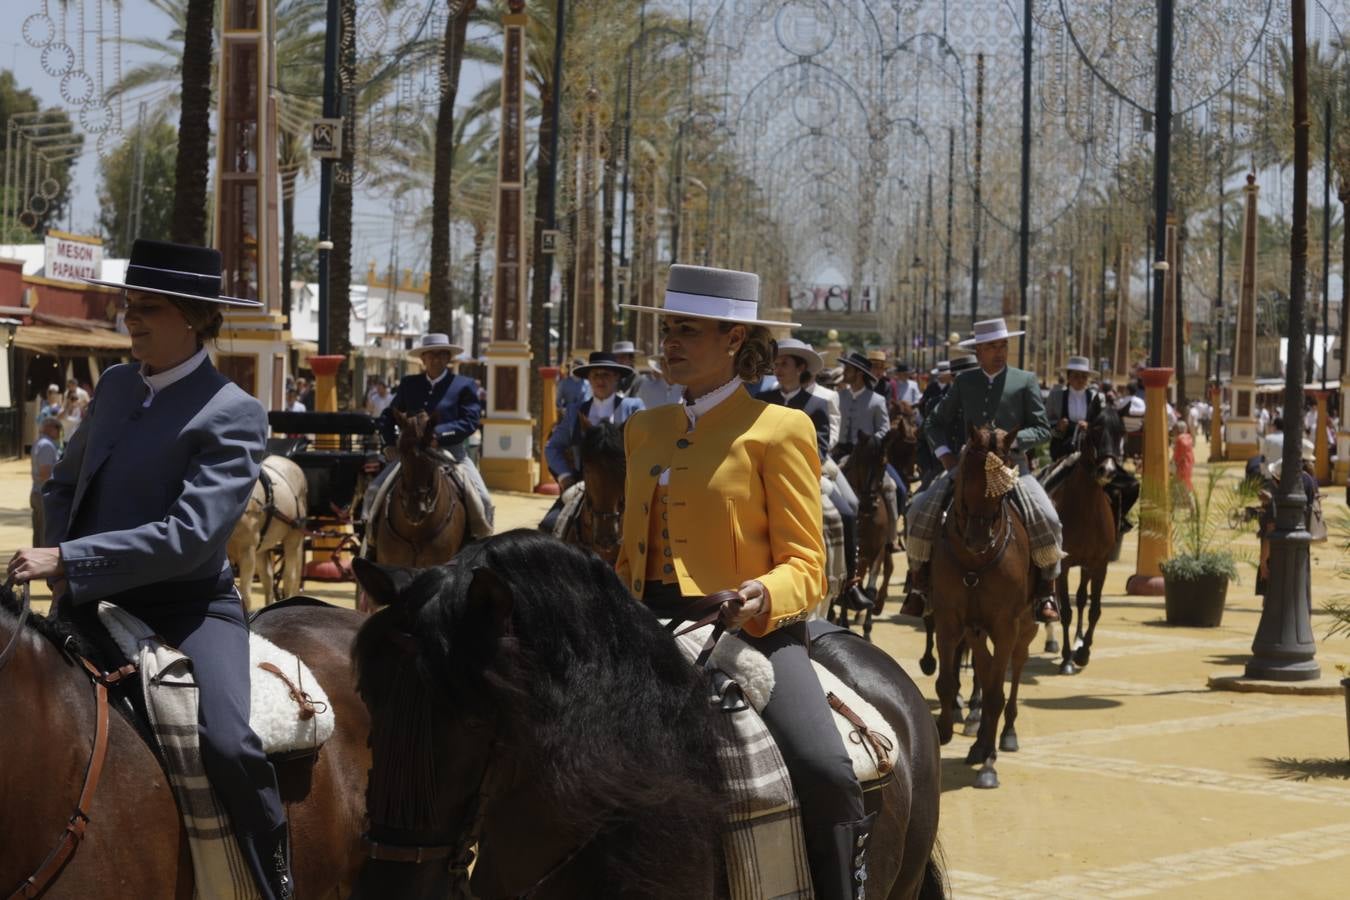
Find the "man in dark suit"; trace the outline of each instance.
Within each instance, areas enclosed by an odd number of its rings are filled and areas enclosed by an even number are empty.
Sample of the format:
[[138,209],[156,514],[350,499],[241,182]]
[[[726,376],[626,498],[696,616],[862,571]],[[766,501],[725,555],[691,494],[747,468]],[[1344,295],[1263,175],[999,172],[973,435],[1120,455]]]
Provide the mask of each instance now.
[[[486,519],[490,523],[493,517],[493,506],[485,483],[467,455],[466,439],[479,429],[482,406],[475,380],[449,371],[450,362],[463,351],[444,334],[432,333],[423,336],[412,354],[420,358],[423,368],[421,373],[407,375],[400,382],[391,402],[379,418],[379,428],[384,441],[386,456],[392,460],[396,452],[397,440],[395,410],[411,416],[424,411],[432,418],[436,446],[459,465],[456,470],[464,473],[482,500]],[[367,508],[393,467],[386,467],[367,489]]]

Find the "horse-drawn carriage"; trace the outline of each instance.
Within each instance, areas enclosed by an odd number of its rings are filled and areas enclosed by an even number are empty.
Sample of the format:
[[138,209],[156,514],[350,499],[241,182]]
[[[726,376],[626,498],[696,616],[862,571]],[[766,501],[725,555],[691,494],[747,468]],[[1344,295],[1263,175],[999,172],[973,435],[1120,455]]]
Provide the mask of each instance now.
[[[358,551],[362,525],[360,505],[365,486],[381,466],[377,420],[362,412],[277,412],[268,413],[273,435],[267,442],[267,455],[254,498],[240,526],[261,557],[259,568],[270,574],[270,585],[263,584],[269,600],[298,590],[306,580],[332,582],[353,580],[346,556]],[[237,558],[242,591],[252,579],[253,563]],[[299,488],[297,475],[302,476],[304,497],[293,496]]]

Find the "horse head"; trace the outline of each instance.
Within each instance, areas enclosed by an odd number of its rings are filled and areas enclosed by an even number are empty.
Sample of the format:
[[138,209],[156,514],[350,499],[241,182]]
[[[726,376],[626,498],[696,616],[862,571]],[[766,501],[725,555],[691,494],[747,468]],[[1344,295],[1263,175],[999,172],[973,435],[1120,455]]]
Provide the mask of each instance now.
[[1123,423],[1116,411],[1107,405],[1090,423],[1085,438],[1082,454],[1083,464],[1090,466],[1095,480],[1102,485],[1108,484],[1113,478],[1120,467],[1119,459],[1121,454],[1125,431]]
[[887,436],[889,443],[887,458],[899,474],[908,481],[918,480],[917,465],[917,456],[919,436],[919,427],[916,421],[914,409],[909,403],[903,401],[892,405],[893,414],[890,431]]
[[971,426],[959,459],[955,481],[956,510],[963,543],[968,551],[977,554],[987,550],[995,544],[1003,512],[1003,502],[1016,477],[1017,466],[1013,456],[1018,428],[1008,432],[995,428]]
[[579,452],[585,494],[581,520],[583,530],[582,543],[610,562],[616,561],[622,537],[626,464],[622,428],[610,422],[591,425],[583,416],[581,430],[582,434]]
[[843,472],[859,501],[859,509],[870,509],[880,497],[891,433],[879,440],[868,433],[859,430]]
[[[353,644],[352,657],[359,693],[370,714],[371,765],[366,796],[369,854],[352,893],[352,898],[453,896],[455,879],[467,877],[461,867],[473,858],[470,851],[497,746],[496,714],[483,696],[485,686],[472,684],[472,673],[495,648],[494,638],[509,630],[510,594],[502,591],[495,577],[473,575],[465,601],[451,606],[442,599],[453,591],[455,565],[418,569],[383,566],[358,557],[352,564],[358,582],[380,607],[363,625]],[[467,639],[456,651],[468,655],[452,668],[439,652],[449,640],[443,630],[453,628]]]
[[409,519],[416,522],[424,519],[433,512],[437,505],[439,488],[438,468],[442,463],[434,449],[435,436],[434,419],[424,411],[411,415],[395,410],[394,415],[398,430],[398,449],[402,470],[399,477],[399,496]]

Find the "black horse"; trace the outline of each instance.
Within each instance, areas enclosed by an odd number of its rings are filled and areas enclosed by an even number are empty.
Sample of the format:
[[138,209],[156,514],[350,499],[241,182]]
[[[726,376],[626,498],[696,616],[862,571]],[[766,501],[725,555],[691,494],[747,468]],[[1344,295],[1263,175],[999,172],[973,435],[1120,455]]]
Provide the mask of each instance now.
[[[705,676],[688,664],[668,634],[600,559],[533,531],[513,531],[467,548],[449,568],[397,570],[358,562],[357,578],[386,607],[370,618],[353,647],[359,688],[372,714],[372,765],[367,796],[371,855],[352,898],[460,896],[477,845],[471,892],[478,897],[642,897],[707,898],[728,896],[720,838],[725,812]],[[883,788],[866,893],[869,898],[941,897],[946,889],[935,846],[939,795],[939,757],[933,720],[918,689],[886,654],[864,642],[839,635],[817,641],[812,653],[877,706],[894,729],[902,751],[895,777]]]

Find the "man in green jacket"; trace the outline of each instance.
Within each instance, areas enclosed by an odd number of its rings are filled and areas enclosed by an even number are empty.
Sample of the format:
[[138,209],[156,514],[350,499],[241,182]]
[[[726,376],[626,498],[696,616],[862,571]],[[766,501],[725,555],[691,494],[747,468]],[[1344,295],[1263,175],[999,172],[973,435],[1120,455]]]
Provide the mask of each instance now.
[[1017,430],[1016,446],[1018,453],[1020,510],[1032,541],[1032,556],[1042,576],[1036,590],[1035,611],[1039,621],[1058,621],[1054,587],[1063,554],[1060,523],[1056,511],[1040,483],[1029,472],[1026,454],[1051,437],[1039,383],[1034,373],[1007,366],[1009,338],[1025,332],[1009,332],[1003,318],[976,322],[973,338],[960,344],[974,349],[980,367],[961,373],[923,426],[925,436],[945,470],[927,489],[912,498],[908,515],[908,554],[912,591],[901,611],[910,614],[921,613],[929,596],[929,561],[934,542],[941,539],[942,515],[955,485],[950,475],[957,463],[961,446],[951,446],[950,435],[966,435],[971,427],[993,426],[1008,432]]

